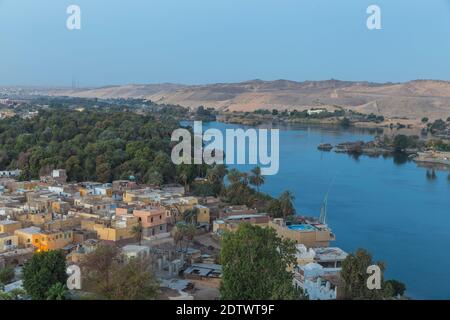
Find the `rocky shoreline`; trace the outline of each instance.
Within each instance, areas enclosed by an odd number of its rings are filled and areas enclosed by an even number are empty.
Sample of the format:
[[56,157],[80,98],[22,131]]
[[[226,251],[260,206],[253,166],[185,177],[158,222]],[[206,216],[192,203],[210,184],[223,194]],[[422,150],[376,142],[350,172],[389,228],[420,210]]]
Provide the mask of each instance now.
[[334,146],[328,143],[318,145],[318,150],[326,152],[333,151],[337,153],[345,153],[353,155],[365,155],[373,157],[384,156],[394,156],[400,154],[406,155],[408,158],[417,163],[429,165],[435,165],[445,169],[450,169],[450,152],[430,150],[423,147],[399,149],[393,146],[387,146],[377,139],[369,142],[360,141],[352,142],[346,142],[335,145]]

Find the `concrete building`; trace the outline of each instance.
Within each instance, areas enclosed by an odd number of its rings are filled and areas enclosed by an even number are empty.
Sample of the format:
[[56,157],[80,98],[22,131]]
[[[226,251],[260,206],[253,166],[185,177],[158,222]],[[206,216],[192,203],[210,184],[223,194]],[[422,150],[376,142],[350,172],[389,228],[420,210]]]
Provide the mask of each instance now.
[[4,252],[18,247],[18,237],[15,235],[4,233],[0,233],[0,252]]
[[328,247],[308,248],[302,244],[296,244],[297,251],[296,256],[298,265],[305,265],[309,263],[315,263],[319,264],[325,268],[341,268],[342,263],[348,255],[345,251],[337,247]]
[[155,207],[150,206],[143,208],[134,210],[133,213],[134,216],[137,217],[143,228],[143,237],[150,237],[155,236],[159,234],[166,233],[167,231],[166,210],[162,207]]
[[299,244],[304,244],[307,248],[324,247],[328,247],[331,241],[336,240],[334,235],[327,225],[314,222],[288,225],[281,219],[275,219],[269,222],[269,227],[275,229],[278,235],[283,238],[287,238],[293,240]]
[[128,259],[137,258],[145,258],[149,256],[150,254],[150,248],[146,246],[132,245],[127,245],[122,248],[122,252],[124,256]]
[[339,274],[341,269],[334,269],[326,268],[316,263],[310,263],[303,266],[296,267],[293,281],[293,285],[297,287],[302,288],[309,298],[309,300],[333,300],[341,298],[342,294],[342,286]]
[[33,226],[31,227],[15,230],[15,234],[18,238],[19,245],[22,246],[27,247],[34,246],[34,244],[39,244],[40,235],[41,229],[38,227]]
[[209,224],[211,223],[210,210],[208,207],[201,205],[197,205],[194,207],[197,211],[197,222],[200,223],[204,223]]
[[215,220],[213,223],[213,232],[219,234],[229,230],[231,232],[236,231],[240,224],[244,223],[248,223],[259,226],[264,227],[268,227],[270,219],[268,215],[264,214],[246,214],[244,215],[235,215],[229,216],[224,219]]
[[38,251],[45,251],[61,249],[73,242],[73,232],[71,231],[56,230],[44,231],[37,227],[32,227],[21,229],[16,230],[15,234],[18,238],[19,245],[27,247],[31,246],[35,247]]
[[12,220],[0,220],[0,233],[6,233],[13,234],[16,230],[21,228],[22,226],[21,222]]

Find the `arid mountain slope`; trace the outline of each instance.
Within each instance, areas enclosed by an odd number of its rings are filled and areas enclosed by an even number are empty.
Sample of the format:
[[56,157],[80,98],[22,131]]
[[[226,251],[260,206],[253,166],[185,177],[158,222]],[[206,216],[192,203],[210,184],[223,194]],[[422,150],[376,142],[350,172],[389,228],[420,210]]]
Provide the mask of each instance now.
[[267,81],[253,80],[239,83],[200,85],[189,86],[173,84],[139,85],[112,86],[108,87],[71,90],[51,90],[49,94],[85,97],[110,98],[143,98],[150,99],[158,103],[177,104],[189,107],[195,108],[201,105],[222,110],[237,111],[251,111],[263,108],[274,109],[302,109],[320,106],[338,106],[366,113],[371,112],[389,117],[407,118],[416,120],[426,116],[432,119],[450,117],[450,82],[430,80],[418,80],[405,83],[387,83],[381,84],[366,82],[354,82],[334,80],[297,82],[285,80]]

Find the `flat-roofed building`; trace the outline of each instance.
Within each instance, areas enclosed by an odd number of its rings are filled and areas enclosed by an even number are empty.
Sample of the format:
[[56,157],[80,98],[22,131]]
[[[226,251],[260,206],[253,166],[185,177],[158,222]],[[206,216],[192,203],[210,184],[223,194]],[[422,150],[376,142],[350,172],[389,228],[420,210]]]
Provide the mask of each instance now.
[[56,250],[61,249],[73,242],[73,232],[70,230],[62,231],[64,230],[51,230],[49,231],[41,231],[39,234],[38,242],[35,241],[33,244],[38,250],[43,251]]
[[21,228],[22,226],[21,222],[12,220],[0,220],[0,233],[7,233],[11,234],[15,232],[16,230]]
[[252,225],[263,227],[267,227],[269,223],[270,219],[267,214],[244,214],[242,215],[235,215],[229,216],[224,219],[215,220],[213,223],[213,232],[219,234],[225,231],[229,231],[232,232],[237,230],[240,224],[245,223],[249,223]]
[[41,229],[38,227],[33,226],[31,227],[16,230],[14,234],[18,237],[18,241],[20,246],[26,246],[24,247],[34,246],[35,242],[37,245],[39,242],[40,235]]
[[155,236],[162,233],[166,233],[167,231],[166,210],[162,207],[156,207],[151,206],[143,208],[134,210],[133,213],[134,216],[137,217],[143,228],[143,233],[144,237],[150,237]]
[[127,245],[122,248],[122,251],[123,255],[129,259],[136,258],[145,258],[149,256],[150,254],[150,248],[147,246],[131,245]]
[[193,207],[197,210],[197,222],[200,223],[204,223],[209,224],[211,223],[210,210],[208,207],[201,205],[197,205]]
[[18,245],[18,237],[15,235],[4,233],[0,233],[0,252],[2,252],[10,250],[17,247]]
[[283,238],[287,238],[293,240],[298,244],[304,244],[307,248],[324,247],[328,247],[331,241],[336,240],[334,235],[327,225],[322,224],[318,223],[305,223],[293,224],[287,225],[283,219],[275,219],[269,222],[269,227],[275,229],[278,235]]

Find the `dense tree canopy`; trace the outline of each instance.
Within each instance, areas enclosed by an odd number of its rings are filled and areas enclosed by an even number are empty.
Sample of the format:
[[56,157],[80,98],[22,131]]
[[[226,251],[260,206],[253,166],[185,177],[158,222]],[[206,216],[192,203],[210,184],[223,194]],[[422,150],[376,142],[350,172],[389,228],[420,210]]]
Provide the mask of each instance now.
[[55,168],[62,168],[67,170],[69,180],[96,180],[104,182],[134,176],[142,182],[159,183],[175,181],[175,168],[170,160],[171,144],[170,139],[172,131],[179,126],[176,120],[168,118],[158,122],[153,115],[139,115],[133,112],[91,109],[87,109],[81,112],[65,108],[51,108],[47,110],[41,110],[38,116],[32,119],[24,119],[17,117],[6,119],[0,121],[0,168],[19,169],[23,170],[22,179],[37,178]]
[[294,242],[277,237],[276,232],[270,228],[263,228],[246,224],[241,224],[236,232],[225,234],[222,240],[222,246],[220,259],[223,267],[223,278],[220,290],[222,299],[242,300],[293,299],[301,298],[301,294],[292,285],[293,274],[288,271],[288,267],[296,262],[295,256],[296,248]]
[[[344,286],[344,294],[347,299],[356,299],[360,300],[371,299],[386,299],[401,295],[405,292],[405,285],[399,281],[393,280],[384,281],[383,274],[385,270],[385,264],[382,262],[374,262],[370,253],[363,249],[358,249],[355,253],[349,254],[343,262],[342,267],[341,276]],[[367,281],[369,277],[368,271],[368,267],[374,265],[378,265],[381,271],[381,289],[369,289],[367,285]]]
[[[53,286],[59,283],[59,287],[64,287],[66,283],[67,279],[65,257],[62,251],[50,251],[34,254],[31,260],[26,263],[23,269],[23,286],[27,293],[31,296],[33,300],[43,300],[48,298],[55,288]],[[52,287],[52,291],[48,291],[51,289]]]
[[84,289],[95,294],[99,298],[113,300],[145,300],[155,298],[158,293],[159,286],[151,268],[151,261],[147,258],[142,257],[127,259],[121,256],[120,250],[116,246],[100,245],[96,250],[88,254],[81,264]]

